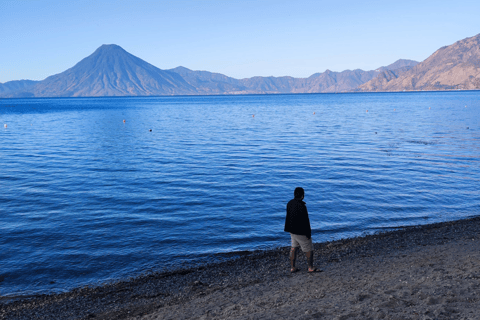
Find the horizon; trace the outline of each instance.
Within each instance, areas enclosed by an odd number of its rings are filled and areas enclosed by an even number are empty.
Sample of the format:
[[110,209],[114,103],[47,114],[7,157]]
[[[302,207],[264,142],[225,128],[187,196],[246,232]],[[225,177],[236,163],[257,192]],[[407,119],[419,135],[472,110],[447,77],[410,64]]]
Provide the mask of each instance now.
[[440,48],[480,33],[475,23],[480,3],[458,3],[453,9],[447,1],[405,2],[400,4],[370,3],[365,5],[350,1],[334,4],[321,1],[302,1],[292,4],[287,1],[245,1],[238,3],[215,1],[136,2],[130,1],[116,2],[111,0],[99,3],[91,1],[65,2],[52,0],[39,2],[0,1],[0,23],[4,32],[0,39],[6,49],[0,51],[0,83],[16,80],[42,80],[49,76],[63,72],[91,54],[103,44],[115,44],[137,57],[163,70],[173,69],[180,66],[193,70],[207,71],[238,79],[262,76],[305,78],[329,70],[336,72],[359,69],[367,71],[391,64],[400,59],[422,61]]

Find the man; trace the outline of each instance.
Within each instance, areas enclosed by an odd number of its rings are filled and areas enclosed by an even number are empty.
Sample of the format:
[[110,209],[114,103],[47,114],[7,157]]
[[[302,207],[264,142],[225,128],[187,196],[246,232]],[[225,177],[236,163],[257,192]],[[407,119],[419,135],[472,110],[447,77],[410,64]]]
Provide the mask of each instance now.
[[304,189],[300,187],[297,187],[294,192],[294,199],[290,200],[287,205],[287,211],[284,231],[290,233],[291,237],[291,249],[290,253],[291,269],[292,274],[300,270],[295,266],[299,247],[305,252],[307,259],[309,273],[318,272],[322,271],[313,266],[313,245],[311,237],[311,228],[307,209],[304,200]]

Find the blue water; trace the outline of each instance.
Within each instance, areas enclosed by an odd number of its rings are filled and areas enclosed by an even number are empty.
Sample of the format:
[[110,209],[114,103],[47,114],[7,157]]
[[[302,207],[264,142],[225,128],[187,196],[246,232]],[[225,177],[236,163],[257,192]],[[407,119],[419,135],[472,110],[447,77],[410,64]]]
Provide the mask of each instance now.
[[0,295],[58,292],[75,287],[134,276],[149,270],[161,270],[206,260],[222,252],[271,248],[289,245],[289,235],[283,231],[286,204],[297,186],[304,187],[315,242],[354,236],[395,227],[430,223],[478,215],[480,211],[480,96],[478,92],[340,94],[121,98],[0,99]]

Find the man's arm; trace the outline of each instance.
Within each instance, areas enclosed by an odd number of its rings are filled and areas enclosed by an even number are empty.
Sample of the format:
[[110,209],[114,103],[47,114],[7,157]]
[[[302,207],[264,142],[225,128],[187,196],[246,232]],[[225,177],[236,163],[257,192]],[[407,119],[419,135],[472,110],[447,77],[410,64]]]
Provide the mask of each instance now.
[[306,239],[311,239],[311,228],[309,218],[308,211],[306,207],[306,205],[304,206],[305,208],[306,224],[306,225],[308,228],[306,237],[308,238]]

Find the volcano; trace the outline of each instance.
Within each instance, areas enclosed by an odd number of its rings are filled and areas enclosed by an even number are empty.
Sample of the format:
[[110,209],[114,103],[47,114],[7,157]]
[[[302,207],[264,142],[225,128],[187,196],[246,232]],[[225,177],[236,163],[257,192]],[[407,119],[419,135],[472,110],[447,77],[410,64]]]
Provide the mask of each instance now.
[[33,92],[35,97],[74,97],[97,96],[140,96],[196,94],[197,90],[183,79],[179,74],[172,71],[162,70],[129,53],[117,45],[101,45],[93,54],[82,60],[73,67],[61,73],[49,77],[34,86]]

